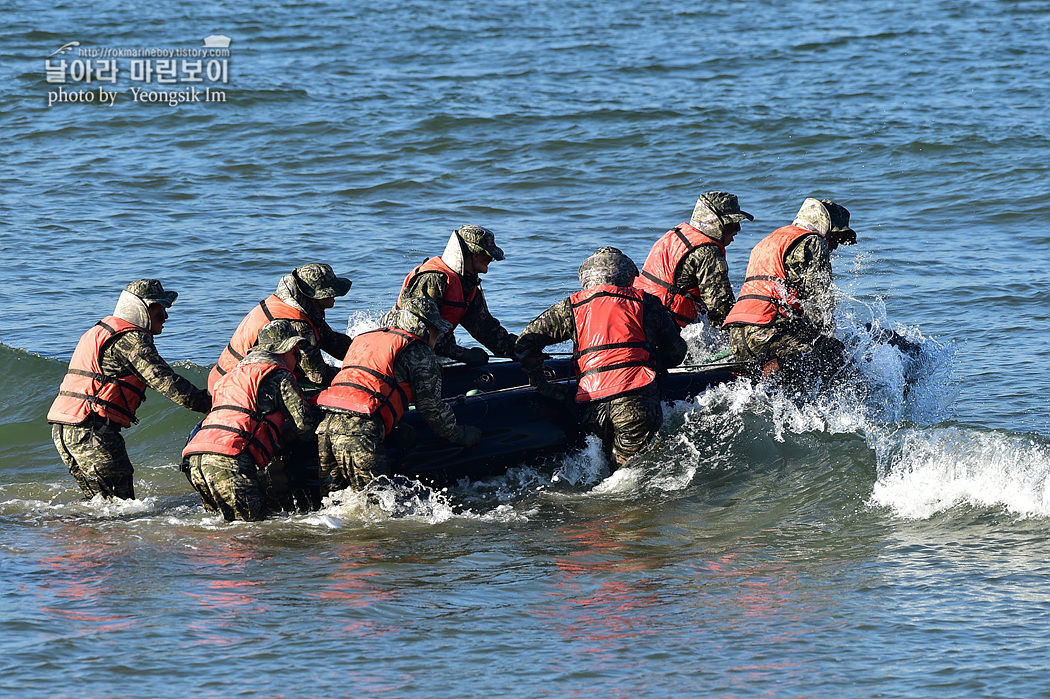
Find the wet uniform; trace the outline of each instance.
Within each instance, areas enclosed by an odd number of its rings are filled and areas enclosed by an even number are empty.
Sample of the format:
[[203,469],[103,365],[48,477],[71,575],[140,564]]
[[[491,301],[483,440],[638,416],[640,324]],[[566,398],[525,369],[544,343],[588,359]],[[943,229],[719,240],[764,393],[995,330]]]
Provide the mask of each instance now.
[[[61,457],[80,487],[89,497],[99,495],[129,499],[134,498],[133,470],[119,425],[94,412],[76,425],[52,423],[52,437]],[[166,398],[193,411],[206,413],[211,405],[209,394],[175,372],[158,353],[152,335],[144,330],[133,330],[123,333],[105,348],[102,355],[101,369],[104,375],[114,377],[133,374]]]
[[[221,512],[227,520],[257,521],[265,518],[268,512],[285,508],[280,499],[286,489],[283,483],[274,483],[282,474],[261,470],[249,452],[245,450],[236,456],[209,453],[189,454],[189,479],[202,498],[206,509]],[[285,436],[290,428],[293,433],[307,434],[313,431],[320,417],[319,411],[308,403],[304,394],[290,371],[273,370],[260,381],[257,396],[257,412],[265,414],[280,410],[285,416]],[[254,363],[279,364],[272,354],[255,348],[237,366]]]
[[[324,406],[325,417],[317,428],[320,462],[322,495],[345,488],[362,489],[377,476],[390,474],[384,443],[385,429],[382,419],[377,415],[367,415]],[[394,381],[411,384],[415,408],[438,436],[453,442],[461,441],[465,430],[457,424],[456,418],[450,407],[441,400],[441,370],[434,353],[423,341],[410,344],[398,353],[394,363]]]
[[[586,402],[583,407],[582,422],[601,438],[606,452],[612,452],[618,465],[622,465],[629,457],[639,452],[653,437],[662,423],[662,409],[658,386],[655,382],[644,388],[633,392]],[[534,386],[542,383],[542,362],[538,357],[544,347],[571,339],[578,346],[571,299],[567,298],[548,309],[528,324],[521,334],[516,346],[516,351]],[[644,334],[654,346],[658,370],[679,365],[687,355],[687,345],[680,335],[679,329],[659,300],[648,294],[643,294]]]
[[[469,298],[472,291],[476,290],[474,298],[469,301],[466,311],[459,323],[470,335],[487,348],[496,356],[507,357],[513,356],[514,338],[489,311],[480,283],[479,275],[467,273],[459,275],[463,288],[464,298]],[[399,303],[406,298],[420,297],[433,299],[440,306],[446,295],[448,283],[445,274],[437,271],[428,271],[419,274],[406,285],[399,297]],[[465,349],[457,344],[453,335],[449,333],[440,340],[434,351],[437,355],[447,357],[454,360],[462,360]]]

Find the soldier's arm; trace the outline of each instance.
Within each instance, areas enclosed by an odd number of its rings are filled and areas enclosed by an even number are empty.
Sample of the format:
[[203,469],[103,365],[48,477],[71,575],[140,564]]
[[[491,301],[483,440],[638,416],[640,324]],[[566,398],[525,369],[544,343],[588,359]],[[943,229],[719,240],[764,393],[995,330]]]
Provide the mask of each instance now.
[[207,413],[211,406],[211,399],[206,389],[199,389],[187,379],[176,373],[157,352],[152,336],[145,332],[133,331],[120,336],[107,351],[107,355],[113,357],[145,382],[148,386],[175,403],[197,412]]
[[265,378],[273,377],[277,384],[274,391],[275,403],[288,417],[288,424],[296,432],[300,434],[312,432],[320,421],[321,415],[320,410],[309,403],[298,383],[290,372],[284,371],[274,371]]
[[470,303],[461,323],[471,336],[491,351],[495,356],[510,357],[514,355],[514,344],[517,338],[509,333],[489,311],[482,289],[478,287],[475,297]]
[[530,377],[534,385],[543,379],[541,352],[547,346],[571,339],[573,332],[573,318],[570,298],[566,298],[550,307],[527,325],[520,335],[515,345],[515,355],[521,358],[522,367]]
[[720,328],[735,302],[735,298],[729,277],[728,266],[725,258],[716,247],[706,245],[698,248],[689,254],[683,263],[682,269],[675,283],[684,289],[696,285],[699,289],[700,296],[707,311],[708,320],[713,327]]
[[830,252],[825,241],[818,236],[809,236],[788,255],[785,261],[785,265],[789,281],[793,282],[802,300],[807,316],[813,324],[826,333],[833,332],[835,302],[832,284],[832,273]]
[[646,335],[655,345],[659,354],[659,366],[664,369],[680,365],[688,352],[687,343],[682,339],[679,327],[656,297],[646,294],[644,295],[645,328]]
[[412,388],[414,406],[431,429],[439,436],[450,441],[458,442],[464,439],[464,430],[458,425],[455,415],[449,406],[441,398],[442,383],[440,367],[434,354],[429,347],[421,343],[414,343],[401,352],[395,361],[395,378],[400,381],[408,380]]
[[327,353],[341,362],[345,356],[352,342],[351,338],[344,333],[334,330],[325,319],[317,325],[321,334],[320,341],[320,348]]
[[305,376],[311,383],[327,387],[338,372],[340,368],[328,364],[321,353],[322,347],[310,324],[304,321],[292,320],[291,322],[298,333],[307,338],[311,342],[301,345],[299,352],[298,366]]

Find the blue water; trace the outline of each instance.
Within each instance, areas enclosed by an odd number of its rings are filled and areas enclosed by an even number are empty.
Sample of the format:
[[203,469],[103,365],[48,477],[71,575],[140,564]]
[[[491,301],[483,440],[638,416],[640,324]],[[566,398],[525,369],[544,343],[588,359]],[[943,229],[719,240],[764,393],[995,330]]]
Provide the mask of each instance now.
[[[3,9],[0,125],[0,691],[9,695],[147,696],[818,696],[822,697],[1047,696],[1050,427],[1048,352],[1050,9],[1044,2],[740,2],[687,6],[666,3],[440,2],[154,5],[42,3],[31,0]],[[749,385],[727,387],[668,409],[660,447],[650,458],[610,478],[594,448],[485,483],[462,483],[398,513],[387,503],[349,497],[314,514],[230,526],[206,512],[173,465],[194,416],[154,395],[127,437],[141,499],[130,503],[85,502],[57,456],[43,419],[79,334],[110,309],[128,280],[154,276],[181,293],[157,347],[199,386],[239,319],[295,265],[326,260],[355,284],[329,315],[335,326],[366,327],[391,305],[405,272],[442,248],[450,230],[469,221],[492,228],[507,255],[484,279],[489,306],[512,332],[576,287],[577,264],[598,246],[613,243],[640,262],[661,232],[686,219],[698,193],[731,190],[755,217],[726,252],[737,289],[752,245],[791,217],[806,196],[828,197],[849,207],[860,244],[835,253],[840,333],[854,338],[868,321],[902,332],[924,346],[920,367],[878,346],[858,355],[867,380],[857,391],[798,406]],[[49,104],[44,58],[67,42],[113,48],[196,47],[212,33],[232,37],[227,103],[138,104],[121,75],[116,105]]]

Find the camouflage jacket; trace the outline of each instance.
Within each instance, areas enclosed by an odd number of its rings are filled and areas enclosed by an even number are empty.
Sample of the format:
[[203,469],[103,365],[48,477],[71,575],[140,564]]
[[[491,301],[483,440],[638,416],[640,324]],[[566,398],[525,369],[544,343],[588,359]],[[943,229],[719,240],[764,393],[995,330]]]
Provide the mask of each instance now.
[[335,330],[327,323],[324,312],[316,308],[296,287],[289,275],[281,280],[275,293],[283,301],[303,311],[313,321],[320,334],[319,338],[307,322],[290,320],[299,333],[311,340],[310,345],[300,350],[299,368],[310,382],[322,386],[328,386],[340,368],[327,363],[322,354],[322,350],[340,361],[344,358],[352,340],[345,334]]
[[[478,276],[474,274],[461,274],[464,296],[468,296],[473,289],[477,288],[477,294],[471,302],[460,324],[475,339],[487,348],[494,355],[504,357],[513,357],[515,338],[490,314]],[[440,307],[447,288],[447,279],[443,273],[435,271],[419,274],[401,293],[399,298],[422,297],[432,298]],[[436,354],[456,360],[461,359],[463,348],[456,344],[453,334],[449,333],[440,340],[435,350]]]
[[675,285],[683,289],[698,287],[700,296],[706,309],[709,323],[717,329],[721,326],[735,302],[735,298],[729,277],[728,265],[725,257],[719,249],[712,245],[704,245],[695,249],[684,258],[674,280]]
[[199,389],[187,379],[177,374],[159,354],[155,346],[153,336],[145,331],[133,330],[122,334],[105,348],[103,353],[101,367],[103,373],[108,376],[119,376],[130,372],[142,379],[148,386],[173,402],[196,412],[207,413],[211,406],[211,399],[206,389]]
[[[788,282],[798,292],[807,319],[824,334],[834,333],[834,312],[835,308],[830,251],[825,240],[816,234],[807,237],[785,257],[785,268]],[[778,315],[774,324],[791,322],[786,318]]]
[[[263,378],[259,385],[257,397],[259,412],[266,414],[280,409],[287,417],[286,426],[300,434],[312,432],[322,416],[319,409],[309,404],[302,390],[292,374],[286,371],[273,371]],[[277,364],[272,354],[254,348],[239,364],[256,363]]]
[[[566,298],[550,307],[528,324],[521,334],[515,346],[516,355],[522,358],[522,364],[534,386],[542,380],[541,364],[539,356],[544,347],[571,339],[576,347],[575,326],[570,297]],[[687,354],[687,344],[681,337],[679,327],[656,297],[644,293],[643,309],[644,315],[644,330],[647,338],[655,347],[658,368],[665,369],[679,365]]]

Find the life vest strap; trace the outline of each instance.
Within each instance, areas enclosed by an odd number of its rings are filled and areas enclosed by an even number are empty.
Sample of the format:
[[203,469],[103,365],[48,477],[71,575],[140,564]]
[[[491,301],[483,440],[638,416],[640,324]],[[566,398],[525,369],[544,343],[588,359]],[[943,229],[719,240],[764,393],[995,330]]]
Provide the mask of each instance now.
[[[397,381],[390,377],[369,367],[358,365],[348,365],[343,369],[356,369],[364,372],[379,379],[398,392],[407,407],[410,401],[407,394]],[[334,385],[349,385],[360,389],[377,396],[382,395],[375,393],[371,390],[361,386],[347,382],[342,382]]]
[[114,383],[132,391],[144,400],[145,392],[136,386],[120,378],[110,376],[103,374],[75,369],[68,369],[66,373],[87,377],[102,383]]
[[589,296],[584,300],[577,302],[570,302],[572,308],[578,308],[600,297],[612,297],[624,299],[636,303],[643,303],[640,299],[621,293],[605,291],[600,291]]
[[633,348],[641,348],[651,352],[650,346],[648,342],[620,342],[618,343],[611,343],[596,345],[574,353],[572,357],[576,358],[591,352],[610,349]]
[[[269,449],[259,441],[255,434],[246,431],[239,428],[223,425],[213,424],[215,425],[201,425],[200,431],[210,429],[230,432],[242,437],[262,451],[266,453]],[[260,420],[260,424],[265,424],[273,433],[277,428],[268,420]],[[278,436],[274,434],[275,439]]]
[[581,379],[587,376],[598,373],[612,371],[625,368],[640,367],[645,367],[652,368],[651,363],[643,360],[635,360],[607,366],[592,368],[580,373],[578,378]]
[[738,297],[738,301],[749,299],[764,301],[773,304],[781,312],[788,317],[796,317],[799,315],[797,309],[778,298],[759,294],[745,294]]
[[59,391],[59,395],[70,397],[85,401],[106,408],[111,409],[125,416],[135,424],[139,421],[132,412],[116,404],[91,395],[68,391]]

